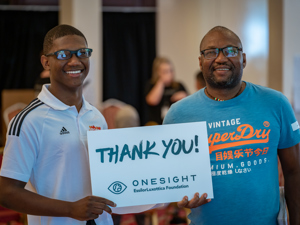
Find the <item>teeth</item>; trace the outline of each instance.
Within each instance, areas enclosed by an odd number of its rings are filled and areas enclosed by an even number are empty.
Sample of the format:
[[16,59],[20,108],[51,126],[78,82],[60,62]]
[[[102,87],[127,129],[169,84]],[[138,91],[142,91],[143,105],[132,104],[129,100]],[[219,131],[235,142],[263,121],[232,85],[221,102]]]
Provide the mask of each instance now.
[[82,71],[78,70],[76,71],[66,71],[66,73],[73,74],[80,73]]
[[230,69],[224,69],[226,68],[222,69],[215,69],[217,70],[228,71]]

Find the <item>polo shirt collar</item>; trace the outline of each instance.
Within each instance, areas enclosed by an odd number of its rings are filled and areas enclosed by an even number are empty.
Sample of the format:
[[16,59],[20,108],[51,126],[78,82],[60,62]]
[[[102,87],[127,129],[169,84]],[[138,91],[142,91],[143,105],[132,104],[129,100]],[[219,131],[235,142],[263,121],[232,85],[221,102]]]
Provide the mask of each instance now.
[[[44,84],[42,88],[42,91],[39,93],[38,98],[39,99],[46,104],[52,108],[56,110],[66,110],[72,107],[72,106],[67,105],[62,102],[53,95],[48,89],[50,85],[51,84]],[[81,110],[92,110],[92,106],[85,100],[84,96],[82,96],[83,102]]]

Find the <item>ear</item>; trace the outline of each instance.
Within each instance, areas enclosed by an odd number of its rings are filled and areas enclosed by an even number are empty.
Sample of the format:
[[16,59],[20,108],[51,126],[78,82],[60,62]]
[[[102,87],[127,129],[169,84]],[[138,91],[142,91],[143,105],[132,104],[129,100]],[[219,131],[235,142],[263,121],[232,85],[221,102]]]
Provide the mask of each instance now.
[[243,55],[243,68],[247,67],[246,66],[246,54],[245,53],[241,54]]
[[41,57],[41,63],[44,69],[46,70],[50,70],[49,60],[47,56],[43,55]]
[[203,71],[202,68],[201,56],[198,57],[200,70]]

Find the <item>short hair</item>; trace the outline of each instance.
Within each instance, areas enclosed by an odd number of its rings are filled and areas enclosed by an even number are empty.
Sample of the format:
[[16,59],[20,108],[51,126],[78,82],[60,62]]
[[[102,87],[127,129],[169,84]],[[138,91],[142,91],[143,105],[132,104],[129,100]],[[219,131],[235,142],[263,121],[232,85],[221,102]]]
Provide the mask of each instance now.
[[83,33],[74,27],[69,25],[63,24],[55,27],[48,31],[46,35],[45,36],[43,44],[43,54],[48,54],[53,45],[53,41],[61,37],[63,37],[69,35],[76,35],[80,36],[84,38],[87,45],[87,41]]
[[115,127],[117,128],[136,127],[140,126],[140,120],[139,115],[136,109],[132,106],[128,104],[126,104],[126,105],[120,108],[121,109],[117,111],[115,118]]
[[233,35],[240,43],[242,48],[242,43],[240,39],[236,33],[235,33],[231,30],[223,26],[216,26],[214,27],[206,33],[206,34],[202,39],[200,45],[200,50],[201,52],[201,48],[203,41],[208,34],[212,32],[216,32],[227,33]]

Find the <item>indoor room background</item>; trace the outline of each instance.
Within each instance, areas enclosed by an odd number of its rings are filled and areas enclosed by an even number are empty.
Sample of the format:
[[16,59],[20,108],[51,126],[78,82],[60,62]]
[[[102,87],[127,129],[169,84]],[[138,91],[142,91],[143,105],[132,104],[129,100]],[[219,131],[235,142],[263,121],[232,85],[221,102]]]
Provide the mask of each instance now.
[[[247,56],[247,65],[244,71],[244,80],[276,89],[284,93],[295,107],[300,94],[296,91],[300,89],[299,78],[300,47],[298,40],[300,35],[299,20],[300,1],[296,0],[150,0],[90,0],[86,1],[78,0],[49,0],[45,1],[31,0],[0,0],[0,39],[1,43],[0,78],[0,90],[32,88],[42,69],[40,62],[43,38],[47,31],[58,24],[66,23],[75,26],[86,35],[90,47],[94,49],[89,77],[86,81],[84,90],[86,98],[94,105],[100,108],[103,102],[109,99],[116,99],[133,106],[137,109],[140,115],[142,125],[147,122],[147,112],[144,95],[144,86],[151,76],[152,62],[155,56],[167,56],[174,64],[176,78],[186,86],[190,94],[195,92],[195,76],[199,68],[198,61],[200,41],[207,31],[214,26],[219,25],[225,26],[236,32],[243,42],[243,50]],[[300,113],[296,111],[298,118]]]

